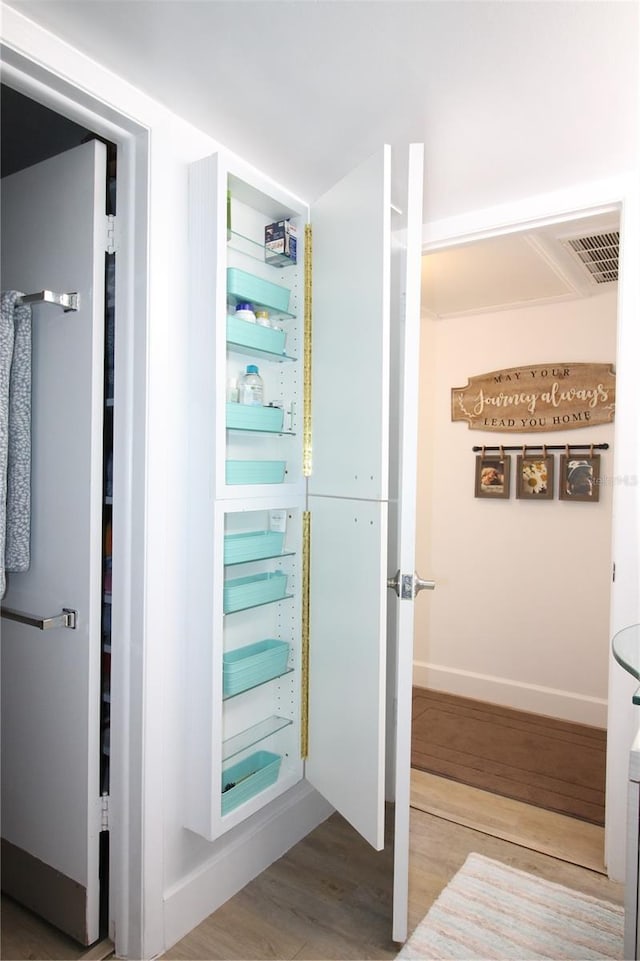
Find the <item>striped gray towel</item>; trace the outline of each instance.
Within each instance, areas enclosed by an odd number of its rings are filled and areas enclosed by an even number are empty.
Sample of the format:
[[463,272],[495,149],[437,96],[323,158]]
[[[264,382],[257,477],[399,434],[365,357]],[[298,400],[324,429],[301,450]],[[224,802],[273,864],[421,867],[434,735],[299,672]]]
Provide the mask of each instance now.
[[15,290],[1,293],[0,306],[0,598],[4,595],[6,587],[5,571],[26,571],[30,563],[30,505],[31,495],[30,482],[31,460],[31,308],[17,304],[21,294]]

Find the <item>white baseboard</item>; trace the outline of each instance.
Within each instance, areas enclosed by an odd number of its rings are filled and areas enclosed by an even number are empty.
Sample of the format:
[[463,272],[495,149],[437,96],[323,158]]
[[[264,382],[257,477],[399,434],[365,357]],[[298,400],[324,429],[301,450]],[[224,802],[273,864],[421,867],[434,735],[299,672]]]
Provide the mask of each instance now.
[[334,810],[307,782],[302,782],[259,814],[250,819],[244,831],[240,828],[233,832],[233,840],[222,848],[213,858],[196,871],[181,880],[165,892],[164,905],[164,935],[166,951],[328,817]]
[[415,685],[437,691],[488,702],[505,707],[606,729],[607,725],[607,700],[554,688],[550,688],[418,661],[414,661],[413,680]]

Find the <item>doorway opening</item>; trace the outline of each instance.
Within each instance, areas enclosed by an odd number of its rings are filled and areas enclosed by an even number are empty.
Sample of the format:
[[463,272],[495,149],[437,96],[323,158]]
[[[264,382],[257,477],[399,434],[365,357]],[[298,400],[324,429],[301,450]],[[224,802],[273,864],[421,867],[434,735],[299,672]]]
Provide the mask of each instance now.
[[[477,431],[451,419],[451,389],[465,386],[471,377],[521,366],[581,363],[615,364],[617,312],[617,242],[621,215],[614,206],[597,213],[434,251],[424,257],[420,437],[419,482],[417,564],[439,583],[428,605],[417,605],[414,657],[415,694],[413,766],[452,780],[602,825],[604,812],[613,477],[614,424],[535,432]],[[542,497],[517,497],[518,457],[536,453],[538,467],[545,446],[587,445],[574,459],[589,458],[591,445],[601,445],[597,497],[572,503],[559,495],[566,452],[545,451],[555,475],[538,486]],[[476,447],[515,447],[510,461],[511,495],[494,501],[475,495]],[[589,251],[597,237],[611,247],[599,278]]]
[[[113,452],[115,301],[115,253],[108,251],[105,255],[104,344],[102,447],[102,516],[100,525],[102,544],[101,582],[97,589],[103,599],[100,637],[95,640],[100,646],[98,659],[100,664],[99,705],[89,710],[100,710],[100,733],[95,748],[99,755],[99,782],[89,788],[96,798],[108,799],[110,787],[111,595],[111,561],[113,490]],[[114,143],[4,84],[1,88],[2,179],[11,176],[94,140],[104,142],[106,151],[106,177],[104,187],[104,217],[114,219],[116,210],[117,147]],[[17,880],[13,870],[2,871],[2,890],[30,909],[41,911],[46,920],[72,934],[67,908],[53,903],[47,894],[40,892],[33,900],[28,892],[37,885],[28,875],[28,860],[24,859],[27,875]],[[99,900],[99,938],[107,938],[109,926],[109,831],[106,825],[94,842],[98,848]],[[48,938],[48,925],[41,925],[33,918],[33,927]],[[5,736],[19,738],[20,731],[4,725]],[[5,923],[3,933],[4,945],[11,942],[11,934]],[[3,915],[9,921],[18,919],[16,908]],[[64,949],[73,952],[74,946],[66,937]],[[58,243],[65,245],[69,239],[61,232]],[[3,277],[3,287],[11,282],[11,277]],[[78,944],[78,953],[85,949]]]

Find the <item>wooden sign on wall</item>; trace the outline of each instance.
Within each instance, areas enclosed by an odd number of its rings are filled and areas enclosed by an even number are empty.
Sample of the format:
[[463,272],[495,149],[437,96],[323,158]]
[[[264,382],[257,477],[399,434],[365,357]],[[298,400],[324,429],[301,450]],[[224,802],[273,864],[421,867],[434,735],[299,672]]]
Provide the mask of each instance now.
[[466,387],[452,388],[452,421],[466,421],[470,429],[505,432],[521,432],[567,430],[613,422],[615,407],[615,373],[611,364],[576,363],[564,363],[518,367],[499,370],[469,378]]

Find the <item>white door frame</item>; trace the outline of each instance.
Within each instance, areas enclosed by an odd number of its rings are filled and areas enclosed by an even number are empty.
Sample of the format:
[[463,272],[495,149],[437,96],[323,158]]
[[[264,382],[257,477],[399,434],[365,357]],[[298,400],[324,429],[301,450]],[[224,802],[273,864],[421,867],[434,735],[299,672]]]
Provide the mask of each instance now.
[[[633,429],[631,408],[636,401],[632,389],[637,369],[638,344],[637,313],[640,306],[639,285],[635,274],[638,255],[640,220],[638,190],[632,174],[599,181],[579,184],[562,191],[529,197],[512,203],[475,211],[449,219],[425,224],[423,232],[423,254],[553,224],[614,211],[621,216],[620,275],[617,311],[617,410],[614,425],[614,477],[638,477],[639,446],[630,444]],[[610,654],[607,753],[607,791],[605,815],[605,860],[611,879],[624,882],[625,860],[626,788],[628,753],[637,725],[630,696],[619,695],[619,670]],[[614,547],[627,556],[629,572],[611,588],[610,637],[629,624],[637,622],[639,616],[637,595],[638,549],[630,540],[633,534],[625,532],[624,514],[631,499],[630,490],[623,485],[613,485],[612,536]],[[634,517],[639,513],[636,500]]]
[[143,734],[146,707],[144,645],[139,642],[145,635],[146,532],[145,528],[147,399],[147,251],[149,130],[46,68],[1,42],[2,82],[59,114],[116,143],[118,150],[117,191],[117,260],[115,370],[113,510],[113,541],[114,545],[112,631],[119,641],[112,649],[111,676],[110,851],[109,930],[119,956],[143,957],[146,890],[144,864],[146,823],[143,804],[145,776]]

